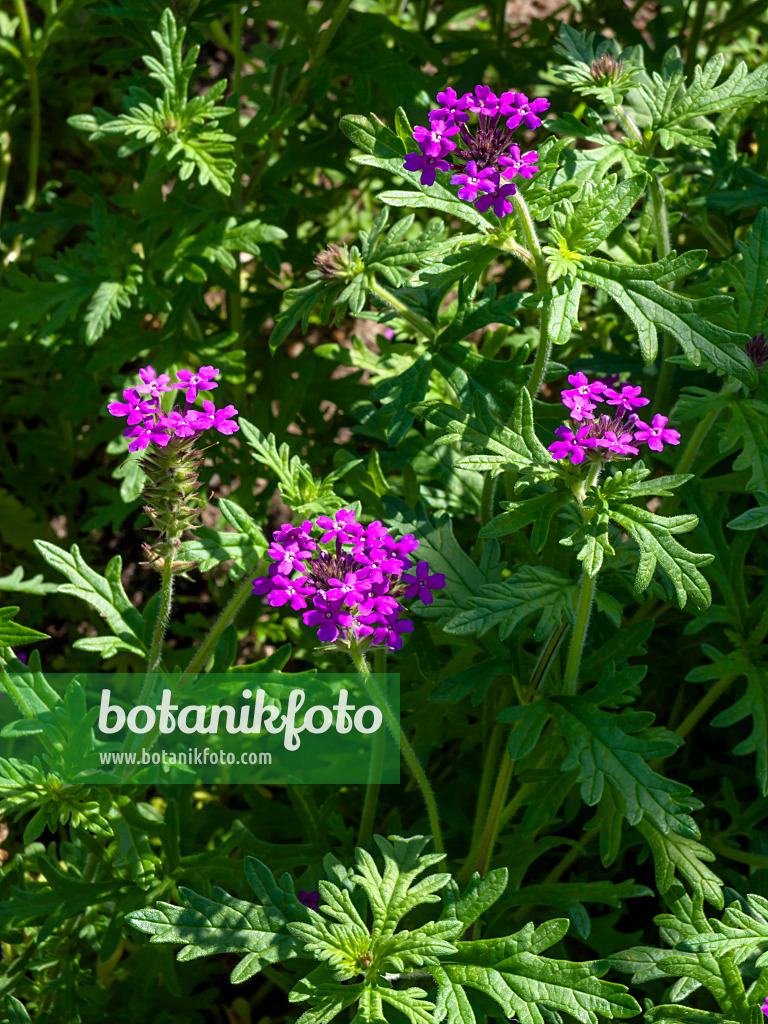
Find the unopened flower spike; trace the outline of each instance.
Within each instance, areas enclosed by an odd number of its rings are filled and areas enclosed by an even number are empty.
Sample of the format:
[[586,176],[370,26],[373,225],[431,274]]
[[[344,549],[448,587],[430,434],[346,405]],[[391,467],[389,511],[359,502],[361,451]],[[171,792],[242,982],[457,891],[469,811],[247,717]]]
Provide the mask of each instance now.
[[371,646],[384,646],[392,650],[401,649],[403,634],[413,631],[413,621],[403,617],[403,601],[417,599],[427,606],[433,603],[433,591],[443,589],[446,581],[443,573],[430,573],[427,561],[412,562],[410,556],[419,545],[413,534],[396,540],[379,521],[365,526],[357,522],[354,511],[341,509],[333,517],[319,516],[316,521],[305,521],[296,526],[284,526],[275,532],[267,554],[274,560],[267,574],[253,581],[253,592],[274,608],[289,605],[293,611],[301,611],[304,623],[316,629],[319,641],[349,647],[353,641],[364,650]]
[[551,104],[544,98],[529,99],[525,94],[511,91],[496,94],[487,86],[478,84],[473,91],[460,96],[450,86],[436,95],[437,107],[429,112],[429,127],[416,126],[412,134],[420,150],[408,154],[403,165],[406,170],[420,173],[421,185],[428,187],[435,183],[437,171],[453,171],[452,184],[459,185],[458,196],[481,212],[492,210],[501,219],[513,210],[511,198],[518,190],[512,178],[530,179],[539,169],[536,151],[523,152],[519,143],[514,141],[515,132],[523,127],[533,131],[542,125],[542,116]]
[[[615,379],[590,381],[584,373],[579,372],[568,377],[570,387],[562,391],[561,398],[577,428],[567,423],[554,430],[558,439],[548,449],[555,460],[568,459],[576,466],[586,461],[603,463],[640,454],[639,444],[647,444],[650,450],[661,452],[665,444],[676,445],[681,441],[679,432],[666,426],[669,418],[657,413],[650,424],[643,421],[635,410],[649,404],[649,399],[643,396],[641,387],[624,384],[618,389],[611,385],[618,383]],[[604,403],[609,407],[609,412],[598,413],[597,406]]]
[[[196,563],[179,561],[176,557],[184,531],[195,529],[200,509],[206,504],[198,495],[200,485],[198,474],[204,455],[197,441],[205,431],[212,430],[228,435],[240,429],[234,419],[238,412],[231,404],[217,410],[214,402],[202,396],[219,386],[215,379],[220,371],[211,365],[196,370],[180,369],[174,382],[168,374],[157,374],[152,365],[139,370],[140,384],[123,390],[123,400],[110,403],[107,408],[111,415],[126,419],[125,437],[129,438],[129,451],[145,452],[138,464],[148,477],[144,490],[145,510],[160,538],[153,544],[144,546],[150,564],[161,572],[168,558],[172,559],[173,573],[180,575]],[[164,410],[162,404],[164,395],[169,393],[184,397],[183,407]],[[199,398],[203,409],[194,407]]]

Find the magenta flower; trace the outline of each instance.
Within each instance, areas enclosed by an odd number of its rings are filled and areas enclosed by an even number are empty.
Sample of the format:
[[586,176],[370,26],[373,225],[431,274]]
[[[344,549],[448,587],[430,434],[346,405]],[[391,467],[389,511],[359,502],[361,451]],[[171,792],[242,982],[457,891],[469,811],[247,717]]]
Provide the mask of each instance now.
[[768,1017],[768,997],[767,997],[764,1004],[760,1006],[760,1008],[764,1016]]
[[280,607],[288,603],[294,611],[306,608],[308,603],[307,598],[313,595],[317,589],[313,584],[302,579],[293,580],[279,573],[271,578],[272,587],[266,598],[267,602],[273,607]]
[[641,386],[623,385],[620,393],[611,388],[606,388],[605,393],[605,399],[609,405],[613,405],[622,408],[628,412],[632,412],[633,408],[640,407],[649,404],[649,399],[641,396]]
[[304,625],[318,626],[318,639],[323,643],[336,641],[342,628],[352,628],[355,623],[353,616],[343,611],[342,601],[330,601],[322,595],[316,595],[313,602],[314,608],[303,613]]
[[475,87],[474,94],[467,94],[466,98],[469,100],[468,109],[473,112],[484,116],[493,117],[498,113],[500,103],[499,99],[488,86],[479,85]]
[[565,424],[555,429],[555,434],[561,439],[555,442],[548,448],[554,459],[558,460],[568,457],[574,465],[584,462],[587,450],[596,446],[597,441],[593,438],[587,436],[591,425],[587,424],[579,428],[575,435],[569,425]]
[[327,597],[329,601],[341,601],[348,606],[352,607],[363,602],[371,586],[371,582],[368,578],[367,570],[348,572],[344,574],[344,580],[332,577],[328,581],[329,586]]
[[154,402],[141,398],[136,389],[123,389],[124,403],[114,402],[108,404],[107,408],[111,415],[118,417],[127,417],[127,425],[132,426],[141,422],[147,413],[155,410]]
[[[383,644],[393,650],[402,647],[402,635],[412,630],[412,624],[402,617],[404,599],[418,596],[426,604],[433,603],[432,591],[445,586],[444,574],[429,574],[427,562],[419,562],[415,574],[403,574],[411,565],[409,554],[419,546],[413,534],[396,540],[378,520],[365,527],[357,523],[353,509],[341,509],[333,517],[320,516],[315,523],[306,520],[298,526],[283,526],[274,532],[268,552],[275,560],[267,574],[253,580],[253,592],[275,608],[290,604],[293,609],[310,605],[303,613],[305,624],[315,626],[322,642],[339,642],[347,646],[355,639],[370,644]],[[322,535],[318,544],[311,535],[316,528]],[[323,544],[332,545],[332,550],[323,549]]]
[[203,400],[203,413],[192,409],[188,415],[198,430],[213,428],[224,434],[229,435],[239,430],[239,425],[231,419],[239,412],[232,404],[217,410],[214,403],[209,400]]
[[509,150],[509,155],[501,155],[498,161],[501,166],[505,168],[501,175],[502,178],[511,179],[519,173],[522,178],[529,179],[539,170],[537,163],[539,158],[533,150],[522,154],[518,145],[512,144]]
[[608,430],[602,438],[598,438],[595,442],[597,446],[608,449],[611,452],[617,454],[639,454],[639,449],[630,444],[634,439],[632,434],[628,432],[624,432],[619,435],[614,431]]
[[413,136],[424,153],[430,157],[439,158],[458,148],[456,142],[452,141],[451,136],[458,134],[460,130],[458,126],[450,125],[447,121],[436,120],[429,129],[418,126],[413,130]]
[[161,415],[158,421],[158,425],[168,429],[170,433],[177,437],[191,437],[198,433],[201,428],[197,425],[193,412],[191,416],[184,417],[178,410],[174,410],[170,413]]
[[635,441],[642,442],[647,442],[649,448],[658,452],[662,451],[664,444],[676,445],[680,443],[680,435],[678,431],[666,427],[668,417],[656,413],[650,425],[638,419],[636,423],[636,431],[634,437]]
[[507,127],[514,130],[523,122],[529,130],[534,130],[541,126],[542,120],[539,115],[547,110],[550,105],[549,101],[541,97],[529,101],[526,95],[521,93],[508,92],[501,95],[500,108],[502,116],[507,116]]
[[166,374],[157,375],[151,365],[139,370],[139,376],[142,383],[136,386],[136,391],[140,394],[150,395],[152,398],[159,399],[161,394],[173,390],[169,385],[170,380],[170,376]]
[[471,94],[466,94],[460,97],[452,87],[448,87],[443,91],[437,93],[436,100],[441,108],[430,112],[430,119],[450,116],[457,124],[466,123],[470,117],[467,112],[472,98]]
[[369,549],[368,553],[364,550],[354,552],[357,561],[368,568],[369,572],[368,580],[372,583],[382,583],[387,579],[385,574],[394,575],[399,575],[403,568],[403,561],[393,556],[382,547]]
[[431,605],[434,601],[432,590],[445,588],[446,578],[443,573],[429,574],[429,564],[425,561],[418,561],[415,574],[403,573],[402,580],[409,585],[404,595],[407,600],[418,596],[424,604]]
[[451,167],[445,160],[419,153],[409,153],[406,157],[404,166],[406,170],[413,171],[421,171],[420,183],[425,186],[430,186],[435,183],[437,170],[448,171]]
[[[487,212],[492,207],[496,216],[501,218],[512,212],[513,205],[508,198],[515,194],[517,190],[515,185],[511,183],[500,185],[496,179],[496,188],[492,194],[483,194],[476,199],[474,204],[476,209],[482,213]],[[498,180],[498,175],[493,174]]]
[[476,161],[469,161],[466,166],[465,172],[451,177],[451,184],[459,184],[458,198],[472,202],[477,198],[478,191],[489,192],[495,189],[493,178],[495,173],[492,168],[486,168],[478,172]]
[[163,447],[167,446],[171,439],[171,435],[167,433],[161,428],[153,424],[146,425],[138,424],[125,430],[122,435],[132,439],[129,444],[129,452],[146,449],[150,443]]
[[310,909],[317,911],[319,908],[321,901],[321,897],[319,891],[310,891],[300,890],[297,894],[298,901]]
[[210,390],[219,386],[213,379],[220,373],[218,369],[211,366],[204,366],[196,373],[188,369],[179,370],[177,374],[179,381],[171,386],[178,389],[186,389],[185,397],[187,402],[192,403],[196,400],[198,391]]
[[363,527],[355,519],[355,511],[342,509],[337,511],[333,519],[327,516],[320,516],[316,521],[318,526],[326,531],[321,539],[321,543],[326,543],[339,539],[343,544],[358,540],[363,531]]

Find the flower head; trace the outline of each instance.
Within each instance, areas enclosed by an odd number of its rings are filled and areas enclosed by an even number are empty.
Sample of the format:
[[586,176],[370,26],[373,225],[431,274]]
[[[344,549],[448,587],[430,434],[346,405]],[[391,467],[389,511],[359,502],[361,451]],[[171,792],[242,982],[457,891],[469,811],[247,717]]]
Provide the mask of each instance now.
[[767,997],[764,1004],[760,1007],[761,1010],[764,1016],[768,1017],[768,997]]
[[[573,386],[562,391],[561,398],[572,419],[581,424],[574,434],[572,425],[563,425],[554,430],[558,439],[548,449],[555,460],[569,458],[573,464],[581,464],[586,460],[606,462],[615,459],[639,454],[638,444],[647,443],[650,450],[661,451],[665,443],[678,444],[680,439],[679,432],[667,427],[667,417],[656,413],[650,426],[643,422],[634,410],[648,404],[649,400],[641,395],[641,387],[625,384],[617,391],[612,385],[618,383],[617,378],[590,381],[584,372],[569,375],[568,382]],[[604,402],[613,407],[613,415],[602,414],[596,415],[597,406]]]
[[514,132],[520,125],[533,130],[542,124],[540,115],[549,107],[549,101],[542,98],[529,100],[523,93],[507,92],[498,95],[482,83],[461,97],[450,86],[436,95],[437,108],[429,112],[429,127],[415,127],[413,135],[421,150],[407,154],[404,165],[406,170],[421,172],[421,185],[434,185],[437,170],[453,171],[452,184],[459,186],[458,198],[474,204],[479,212],[493,211],[498,217],[505,217],[514,208],[509,198],[515,194],[515,187],[504,183],[513,178],[530,179],[538,170],[538,156],[533,150],[523,153],[514,140]]
[[305,521],[296,526],[282,526],[273,535],[268,553],[274,561],[267,574],[253,580],[253,592],[274,608],[288,605],[295,610],[301,610],[304,623],[317,629],[318,639],[323,643],[383,645],[395,651],[402,646],[402,635],[414,629],[410,620],[403,617],[403,602],[417,597],[425,604],[432,604],[433,592],[445,586],[445,576],[440,573],[430,574],[427,561],[420,561],[414,569],[409,555],[418,547],[418,541],[410,534],[396,540],[379,521],[364,526],[357,521],[353,510],[341,509],[333,516],[319,516],[315,522]]
[[154,368],[151,365],[139,370],[139,376],[142,382],[136,386],[136,390],[139,394],[150,395],[152,398],[159,399],[161,394],[173,390],[169,385],[170,377],[168,374],[164,374],[156,375]]

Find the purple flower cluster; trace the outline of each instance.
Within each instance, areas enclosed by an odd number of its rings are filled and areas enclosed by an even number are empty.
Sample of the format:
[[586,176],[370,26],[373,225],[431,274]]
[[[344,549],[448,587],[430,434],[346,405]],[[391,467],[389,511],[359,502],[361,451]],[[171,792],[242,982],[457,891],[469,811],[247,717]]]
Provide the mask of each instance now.
[[[413,631],[413,621],[400,617],[403,600],[418,598],[426,605],[433,604],[433,591],[445,587],[445,574],[430,574],[427,561],[419,561],[414,565],[410,557],[419,544],[413,535],[407,535],[396,541],[378,520],[365,527],[356,521],[353,510],[339,510],[334,517],[319,516],[315,522],[307,520],[296,526],[286,525],[275,531],[267,554],[274,560],[267,575],[253,580],[253,592],[274,608],[288,604],[294,611],[302,611],[304,623],[317,629],[318,639],[323,643],[352,638],[396,650],[402,648],[402,634]],[[322,534],[318,540],[311,535],[316,529]]]
[[[421,151],[407,154],[404,166],[407,171],[421,171],[421,185],[434,185],[437,170],[456,172],[450,181],[459,186],[458,197],[472,203],[482,213],[492,209],[499,218],[508,215],[513,208],[510,198],[517,190],[511,179],[517,176],[526,179],[538,171],[537,154],[533,151],[522,153],[519,145],[512,142],[514,132],[522,125],[533,131],[542,124],[541,116],[549,107],[549,101],[543,98],[529,100],[524,94],[508,91],[497,96],[488,86],[478,85],[472,92],[459,96],[451,86],[437,94],[438,107],[429,112],[429,127],[417,126],[412,133]],[[470,125],[470,115],[476,115],[476,123]]]
[[[668,418],[657,413],[650,424],[641,420],[635,410],[650,403],[641,393],[641,387],[623,384],[619,390],[610,385],[618,381],[597,380],[590,382],[584,373],[579,372],[568,377],[571,388],[563,390],[561,397],[573,420],[579,424],[575,432],[571,423],[556,428],[555,433],[559,440],[550,445],[549,450],[555,460],[569,458],[573,464],[581,464],[588,456],[594,460],[609,461],[613,458],[639,454],[638,443],[646,443],[650,449],[659,452],[663,450],[664,444],[677,445],[681,441],[679,432],[667,427]],[[611,408],[611,414],[596,415],[596,406],[604,402]]]
[[[169,374],[157,375],[151,365],[139,370],[140,382],[135,388],[123,389],[123,402],[111,402],[107,409],[115,417],[128,417],[124,436],[130,438],[129,451],[144,450],[152,443],[160,447],[166,447],[173,437],[184,439],[195,437],[207,429],[213,428],[226,435],[236,432],[240,426],[232,419],[238,412],[232,404],[216,410],[214,402],[207,399],[202,400],[202,410],[191,408],[201,393],[218,387],[215,378],[220,371],[212,366],[203,366],[197,372],[187,369],[178,370],[177,381],[172,383]],[[176,389],[184,391],[185,403],[183,411],[175,409],[167,413],[162,410],[162,395]]]

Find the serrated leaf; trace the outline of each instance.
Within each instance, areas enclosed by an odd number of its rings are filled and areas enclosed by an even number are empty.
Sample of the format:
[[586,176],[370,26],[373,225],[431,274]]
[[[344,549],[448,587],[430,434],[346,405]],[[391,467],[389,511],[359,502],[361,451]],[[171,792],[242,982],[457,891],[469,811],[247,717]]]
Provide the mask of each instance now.
[[696,839],[673,831],[663,833],[650,818],[644,817],[636,826],[652,850],[655,867],[656,886],[660,893],[667,893],[675,883],[675,875],[678,874],[687,880],[697,894],[720,909],[723,905],[722,881],[706,864],[716,859],[714,853]]
[[37,641],[50,639],[49,635],[12,621],[20,610],[19,606],[9,606],[0,609],[0,647],[32,643]]
[[696,840],[699,834],[688,812],[699,804],[691,798],[689,788],[659,775],[648,765],[648,760],[673,753],[681,743],[674,733],[663,730],[646,731],[652,716],[646,713],[626,711],[618,714],[604,710],[591,701],[588,695],[553,698],[548,702],[553,720],[568,742],[569,754],[560,767],[565,771],[578,768],[582,799],[589,807],[599,803],[605,781],[611,786],[629,823],[635,826],[645,816],[649,817],[662,833],[675,832]]
[[661,284],[689,272],[704,256],[704,252],[694,251],[682,257],[671,255],[655,264],[636,266],[608,262],[594,257],[586,257],[575,266],[575,273],[587,284],[604,289],[627,314],[635,326],[645,362],[651,362],[656,358],[658,345],[657,328],[669,331],[679,342],[687,358],[696,365],[702,365],[711,372],[715,368],[726,372],[749,387],[757,386],[757,370],[742,349],[749,337],[725,329],[708,318],[709,314],[721,313],[731,300],[725,295],[713,295],[703,299],[689,298],[683,293],[662,288]]

